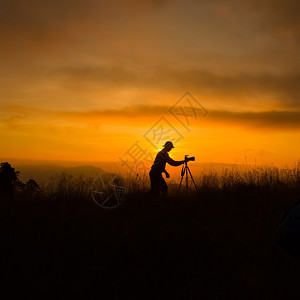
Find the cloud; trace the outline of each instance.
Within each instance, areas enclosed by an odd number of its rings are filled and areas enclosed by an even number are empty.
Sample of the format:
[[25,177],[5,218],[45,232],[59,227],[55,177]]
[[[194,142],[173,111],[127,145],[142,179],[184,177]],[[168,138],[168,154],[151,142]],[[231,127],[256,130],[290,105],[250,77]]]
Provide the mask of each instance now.
[[239,126],[250,128],[257,130],[263,129],[274,130],[282,130],[286,131],[291,130],[300,130],[300,111],[277,111],[255,112],[240,112],[218,111],[210,111],[209,122],[213,123],[234,125]]
[[27,78],[15,80],[0,81],[0,96],[3,104],[15,103],[15,104],[45,107],[50,108],[55,104],[61,110],[74,106],[78,109],[83,110],[108,107],[120,107],[142,103],[153,104],[160,102],[172,104],[184,91],[188,90],[199,97],[204,104],[210,108],[245,110],[264,110],[272,108],[276,110],[300,110],[300,73],[280,74],[263,72],[251,73],[246,70],[242,73],[234,74],[219,74],[195,68],[182,70],[175,67],[158,67],[143,71],[119,66],[64,66],[55,69],[45,75],[37,72],[36,76],[28,74]]
[[[257,50],[268,41],[268,36],[264,35],[261,39],[257,38],[272,24],[293,30],[299,22],[297,14],[298,4],[290,0],[284,1],[256,0],[236,1],[232,0],[218,1],[162,1],[148,0],[144,1],[130,0],[125,2],[120,0],[108,1],[84,0],[61,0],[47,1],[29,0],[25,2],[14,0],[2,0],[0,6],[0,33],[6,41],[0,50],[3,55],[25,60],[28,54],[46,55],[52,59],[58,60],[60,56],[67,56],[68,60],[82,60],[89,56],[107,59],[116,62],[137,61],[146,64],[155,64],[155,58],[159,64],[166,63],[193,64],[193,59],[202,59],[201,63],[206,63],[205,59],[214,51],[212,59],[216,60],[219,56],[229,59],[232,52],[236,60],[240,54],[244,55]],[[221,10],[228,10],[225,16],[217,12]],[[285,48],[284,44],[279,48]]]
[[296,1],[261,0],[187,1],[145,1],[131,0],[127,1],[65,0],[44,1],[32,0],[25,1],[5,0],[0,3],[0,33],[4,42],[0,50],[1,69],[0,74],[0,102],[32,106],[56,106],[62,109],[71,106],[94,109],[96,101],[99,108],[122,102],[126,105],[164,101],[176,97],[188,89],[221,109],[229,109],[235,106],[239,109],[246,108],[260,109],[264,104],[275,109],[300,109],[300,81],[298,56],[299,45],[295,42],[300,22],[297,14],[299,5]]
[[253,21],[259,21],[261,25],[259,29],[263,31],[265,30],[271,32],[276,35],[283,36],[292,36],[296,38],[296,40],[300,41],[300,21],[298,13],[300,9],[300,3],[296,0],[247,0],[243,1],[233,0],[215,0],[214,2],[218,8],[219,15],[227,18],[237,12],[244,14],[247,12],[253,16]]
[[[53,124],[53,126],[67,125],[81,128],[83,124],[93,125],[94,124],[117,124],[124,127],[128,125],[135,127],[145,126],[145,122],[150,125],[159,118],[163,116],[170,119],[174,123],[175,121],[168,111],[169,107],[162,105],[134,105],[118,109],[109,109],[90,111],[58,111],[37,109],[22,107],[7,107],[2,110],[11,116],[0,118],[0,123],[8,125],[11,129],[22,129],[22,120],[24,125],[33,124]],[[265,129],[270,131],[285,130],[283,131],[294,130],[300,130],[300,111],[269,111],[259,112],[243,111],[237,112],[217,110],[210,110],[207,116],[198,120],[199,123],[193,122],[193,126],[197,127],[214,126],[233,126],[257,130]]]
[[[256,130],[262,129],[275,130],[289,130],[300,129],[300,111],[276,111],[254,112],[240,112],[220,111],[214,110],[209,112],[208,116],[204,119],[198,120],[200,126],[220,124],[225,127],[227,126],[233,126],[244,127]],[[76,120],[92,120],[106,118],[110,119],[119,118],[121,122],[124,122],[124,126],[128,121],[134,120],[135,125],[141,124],[146,119],[155,121],[162,116],[168,117],[172,120],[172,116],[168,114],[169,107],[165,106],[145,106],[135,106],[127,107],[121,110],[112,110],[114,109],[100,111],[80,112],[65,112],[60,115],[66,118]],[[193,123],[196,128],[198,123]]]
[[[130,0],[125,2],[116,0],[110,1],[84,0],[57,0],[49,1],[29,0],[25,2],[16,0],[2,0],[0,6],[0,36],[7,41],[1,48],[2,54],[10,55],[15,57],[24,55],[25,58],[27,53],[44,53],[53,54],[53,52],[60,50],[65,50],[65,46],[74,42],[78,37],[87,42],[87,37],[93,41],[99,35],[104,39],[111,41],[110,35],[114,35],[119,30],[120,35],[116,34],[120,39],[123,30],[133,29],[132,20],[142,18],[138,15],[146,10],[150,10],[158,8],[164,5],[165,1],[161,0],[146,0],[142,1]],[[123,20],[127,18],[127,24],[124,26]],[[76,47],[71,50],[75,51]]]
[[134,89],[166,91],[178,91],[178,94],[187,89],[192,91],[197,94],[212,96],[216,99],[225,97],[233,103],[240,105],[241,100],[251,99],[255,110],[255,103],[260,104],[262,99],[266,99],[279,108],[284,108],[291,109],[300,108],[300,73],[287,74],[258,73],[254,74],[245,72],[238,74],[220,75],[197,69],[186,70],[163,68],[152,69],[147,73],[140,73],[136,71],[122,68],[92,67],[88,68],[68,67],[57,71],[62,79],[61,83],[65,88],[72,89],[76,88],[86,90],[94,88],[104,88],[113,90],[117,87],[119,89]]

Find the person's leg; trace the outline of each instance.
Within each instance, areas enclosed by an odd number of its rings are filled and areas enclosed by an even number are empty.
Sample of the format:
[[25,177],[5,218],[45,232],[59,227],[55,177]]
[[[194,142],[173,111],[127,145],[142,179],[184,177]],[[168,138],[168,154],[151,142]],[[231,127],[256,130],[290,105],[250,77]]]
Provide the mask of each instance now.
[[156,174],[151,171],[149,172],[151,187],[150,193],[151,195],[156,197],[159,196],[160,191],[159,186],[159,174]]
[[168,194],[168,187],[163,177],[162,178],[162,174],[160,177],[160,191],[162,192],[163,198],[167,198]]

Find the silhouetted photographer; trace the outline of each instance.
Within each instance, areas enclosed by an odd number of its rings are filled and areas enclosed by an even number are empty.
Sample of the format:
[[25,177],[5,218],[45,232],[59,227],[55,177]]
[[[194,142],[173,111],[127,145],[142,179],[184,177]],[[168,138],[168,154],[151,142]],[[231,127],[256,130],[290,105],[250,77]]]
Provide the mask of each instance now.
[[192,157],[190,158],[186,156],[184,160],[180,161],[176,161],[171,158],[170,157],[168,153],[169,152],[174,148],[173,144],[171,141],[167,141],[163,147],[164,147],[161,151],[160,150],[156,156],[156,157],[149,173],[151,184],[151,194],[154,196],[159,196],[160,192],[161,192],[164,197],[167,197],[168,191],[168,187],[161,173],[165,173],[167,179],[168,178],[170,177],[169,173],[167,172],[165,168],[167,163],[172,166],[179,166],[185,163],[185,162],[195,159]]

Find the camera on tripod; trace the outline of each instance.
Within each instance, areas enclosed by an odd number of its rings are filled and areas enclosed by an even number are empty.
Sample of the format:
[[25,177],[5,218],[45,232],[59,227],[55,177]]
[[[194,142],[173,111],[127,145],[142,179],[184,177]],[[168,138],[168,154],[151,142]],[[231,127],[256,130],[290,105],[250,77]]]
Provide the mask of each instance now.
[[189,155],[185,155],[185,162],[194,161],[195,161],[195,157],[193,156],[194,157],[189,157]]
[[186,187],[187,192],[189,188],[189,176],[194,186],[197,193],[198,193],[198,190],[196,185],[189,167],[187,163],[187,162],[191,161],[195,161],[195,157],[189,157],[189,155],[185,155],[185,158],[184,163],[182,167],[181,174],[181,179],[179,184],[178,191],[179,191],[184,177],[185,177]]

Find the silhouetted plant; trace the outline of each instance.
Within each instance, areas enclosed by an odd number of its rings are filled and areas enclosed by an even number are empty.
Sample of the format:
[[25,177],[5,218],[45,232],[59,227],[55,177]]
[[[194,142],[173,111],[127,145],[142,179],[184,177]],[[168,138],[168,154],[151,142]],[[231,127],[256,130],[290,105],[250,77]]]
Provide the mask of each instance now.
[[30,179],[26,182],[25,186],[25,190],[30,193],[35,194],[39,193],[41,190],[41,189],[35,180],[31,179]]
[[33,179],[29,179],[26,183],[21,182],[23,181],[17,180],[16,185],[16,190],[18,194],[20,194],[28,196],[36,196],[42,191],[40,187],[37,182]]
[[19,171],[15,171],[15,168],[12,168],[10,164],[7,162],[2,162],[0,168],[0,192],[5,193],[12,194],[14,189],[14,187],[18,179]]

